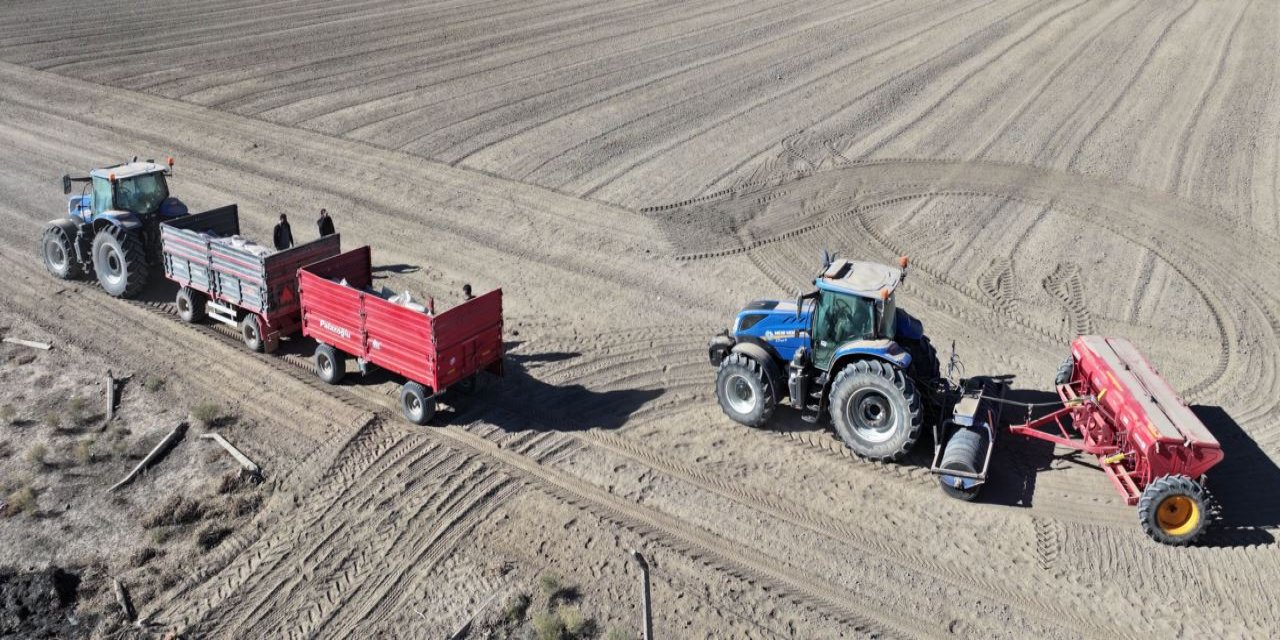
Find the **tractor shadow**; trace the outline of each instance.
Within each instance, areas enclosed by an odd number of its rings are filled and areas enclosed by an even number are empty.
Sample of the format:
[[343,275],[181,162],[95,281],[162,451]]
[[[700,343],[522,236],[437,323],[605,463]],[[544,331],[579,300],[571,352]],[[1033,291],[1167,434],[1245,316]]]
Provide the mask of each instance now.
[[[442,416],[447,423],[461,424],[473,419],[482,419],[506,431],[548,431],[571,432],[592,429],[616,429],[626,424],[634,412],[662,395],[665,391],[662,387],[643,388],[593,389],[575,383],[555,384],[544,381],[540,376],[541,370],[557,363],[569,362],[582,356],[578,352],[509,353],[504,360],[504,377],[481,375],[476,391],[470,394],[452,391],[447,394],[448,402],[456,408],[453,416]],[[506,349],[511,350],[520,343],[507,343]]]
[[1280,526],[1280,468],[1230,416],[1225,410],[1217,406],[1192,405],[1191,410],[1204,423],[1219,442],[1225,455],[1223,461],[1208,472],[1209,480],[1208,487],[1222,508],[1222,518],[1216,527],[1210,530],[1201,544],[1209,546],[1241,546],[1274,543],[1276,538],[1269,530]]

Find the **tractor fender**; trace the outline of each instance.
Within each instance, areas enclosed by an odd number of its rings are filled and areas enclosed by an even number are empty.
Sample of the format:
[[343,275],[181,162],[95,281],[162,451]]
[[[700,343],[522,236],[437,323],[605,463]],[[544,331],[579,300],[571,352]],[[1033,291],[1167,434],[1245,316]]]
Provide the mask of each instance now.
[[909,366],[911,361],[911,356],[895,342],[890,340],[859,340],[844,344],[833,354],[828,385],[833,380],[838,372],[851,362],[862,359],[873,358],[883,361],[898,369],[905,371]]
[[47,227],[52,228],[59,228],[64,232],[69,240],[75,240],[78,229],[77,221],[67,218],[60,218],[49,221]]
[[924,337],[924,330],[923,323],[903,309],[897,309],[895,319],[895,333],[896,337],[901,339],[919,341]]
[[782,390],[779,386],[784,386],[786,379],[779,368],[776,354],[771,352],[768,348],[752,341],[740,341],[731,348],[730,353],[739,353],[759,361],[772,382],[770,386],[776,403]]
[[708,344],[708,355],[710,362],[713,367],[718,367],[731,350],[735,343],[734,338],[725,330],[711,338]]
[[142,221],[135,215],[131,213],[120,211],[111,211],[98,215],[94,221],[94,226],[95,232],[99,231],[104,227],[109,225],[118,227],[128,230],[140,229],[143,225]]

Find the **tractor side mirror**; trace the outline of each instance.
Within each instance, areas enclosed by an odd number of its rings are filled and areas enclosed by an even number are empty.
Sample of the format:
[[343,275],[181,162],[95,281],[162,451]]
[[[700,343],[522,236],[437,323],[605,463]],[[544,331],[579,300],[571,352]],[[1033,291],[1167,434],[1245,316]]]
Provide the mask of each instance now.
[[72,182],[69,174],[65,174],[62,178],[62,182],[64,194],[69,195],[71,192],[72,186]]

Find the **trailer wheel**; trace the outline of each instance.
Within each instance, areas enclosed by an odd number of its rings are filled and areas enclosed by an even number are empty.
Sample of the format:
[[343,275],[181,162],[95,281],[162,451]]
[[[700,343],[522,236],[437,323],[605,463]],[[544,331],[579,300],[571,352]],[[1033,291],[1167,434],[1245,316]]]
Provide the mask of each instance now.
[[414,424],[424,425],[432,419],[436,410],[434,395],[429,393],[423,385],[412,381],[404,383],[400,396],[402,412],[407,420]]
[[100,283],[104,290],[113,297],[132,298],[140,292],[146,284],[147,274],[146,256],[143,244],[138,235],[117,227],[105,227],[96,233],[92,245],[92,257],[93,267]]
[[40,251],[46,269],[55,277],[63,280],[78,278],[82,273],[81,265],[75,258],[75,250],[71,239],[67,237],[65,230],[59,226],[52,224],[44,230],[41,238]]
[[[939,467],[944,470],[961,471],[969,473],[977,473],[986,455],[986,445],[987,433],[977,429],[963,428],[954,433],[946,445]],[[944,493],[951,497],[966,501],[974,501],[981,489],[981,484],[968,488],[959,487],[949,484],[946,478],[939,477],[939,483]]]
[[769,420],[775,408],[776,403],[774,386],[762,363],[742,353],[730,353],[720,364],[717,374],[716,393],[719,404],[726,415],[738,423],[755,428],[764,426]]
[[314,358],[317,374],[323,381],[329,384],[338,384],[343,378],[346,371],[346,355],[331,346],[323,343],[316,348]]
[[251,351],[258,352],[262,352],[264,344],[263,332],[259,317],[253,313],[247,313],[243,319],[239,322],[239,328],[243,342]]
[[1185,546],[1195,541],[1206,529],[1211,520],[1216,516],[1215,504],[1207,489],[1197,482],[1188,477],[1180,475],[1165,475],[1148,484],[1142,493],[1138,505],[1138,516],[1144,532],[1156,542],[1177,546]]
[[188,287],[181,287],[178,292],[175,299],[175,303],[180,319],[187,323],[194,323],[204,319],[206,297],[202,294],[192,290]]
[[881,462],[897,461],[907,454],[919,438],[922,423],[920,399],[912,380],[900,370],[880,360],[858,360],[843,368],[832,384],[829,399],[829,410],[832,421],[844,444],[859,456]]

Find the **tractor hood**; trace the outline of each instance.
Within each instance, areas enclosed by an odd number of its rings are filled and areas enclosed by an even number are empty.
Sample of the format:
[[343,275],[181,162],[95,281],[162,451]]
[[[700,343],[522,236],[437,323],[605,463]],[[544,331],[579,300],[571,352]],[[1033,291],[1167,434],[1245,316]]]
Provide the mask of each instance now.
[[798,314],[796,301],[758,300],[750,303],[738,313],[732,333],[736,341],[755,342],[768,346],[781,360],[788,361],[793,357],[795,350],[803,346],[808,346],[811,317],[814,307],[813,300],[805,300]]

